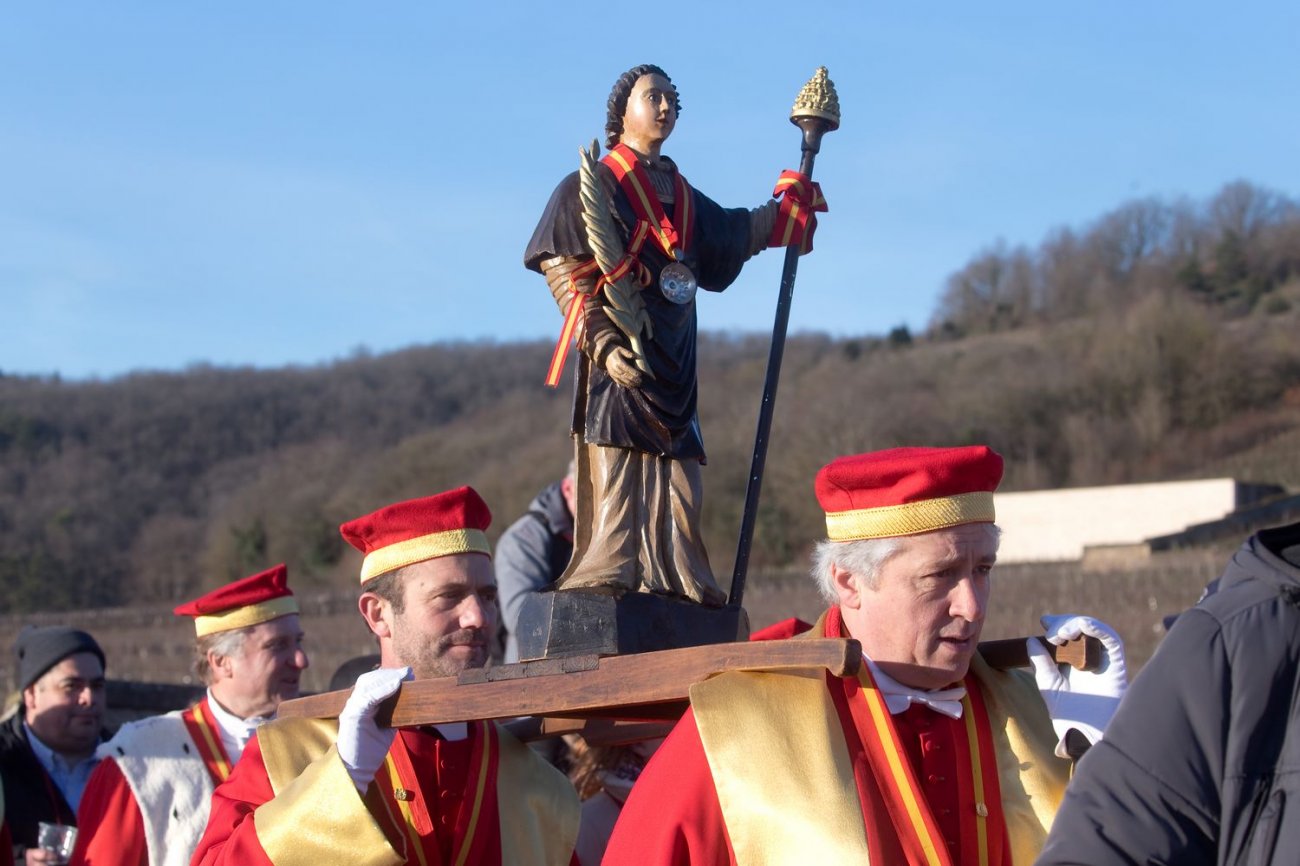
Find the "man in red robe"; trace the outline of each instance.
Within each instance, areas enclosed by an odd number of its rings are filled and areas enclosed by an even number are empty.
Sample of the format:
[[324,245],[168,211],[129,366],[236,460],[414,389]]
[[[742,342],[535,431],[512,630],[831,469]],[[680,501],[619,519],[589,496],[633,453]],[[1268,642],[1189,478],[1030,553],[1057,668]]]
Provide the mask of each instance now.
[[828,538],[818,548],[814,571],[831,606],[809,633],[809,637],[856,638],[866,659],[859,677],[835,678],[825,673],[728,673],[691,688],[691,709],[648,765],[628,799],[607,850],[605,864],[760,864],[868,862],[886,864],[1030,864],[1042,845],[1071,769],[1061,732],[1075,729],[1097,738],[1125,683],[1122,645],[1111,629],[1086,617],[1045,618],[1049,640],[1058,643],[1084,632],[1102,638],[1108,655],[1099,674],[1067,673],[1046,660],[1037,639],[1032,641],[1036,673],[993,671],[977,653],[998,545],[992,495],[1002,476],[1002,458],[985,447],[945,449],[907,448],[841,458],[820,470],[815,489],[827,518]]
[[207,822],[211,792],[227,778],[257,726],[274,717],[281,700],[298,697],[301,672],[308,666],[296,600],[287,585],[287,569],[283,564],[221,587],[175,609],[175,615],[195,618],[195,674],[208,685],[207,695],[190,709],[141,720],[124,726],[112,740],[100,747],[101,761],[92,775],[79,805],[77,845],[70,863],[87,866],[186,866]]
[[214,793],[209,824],[192,861],[197,866],[248,866],[339,863],[492,866],[562,866],[571,862],[578,821],[577,795],[565,777],[494,723],[472,722],[398,731],[375,724],[377,708],[405,679],[450,676],[486,664],[497,626],[496,589],[486,535],[491,513],[475,490],[465,486],[439,495],[393,504],[340,527],[345,539],[362,552],[360,612],[380,644],[381,668],[361,675],[339,720],[286,719],[261,727],[229,779]]

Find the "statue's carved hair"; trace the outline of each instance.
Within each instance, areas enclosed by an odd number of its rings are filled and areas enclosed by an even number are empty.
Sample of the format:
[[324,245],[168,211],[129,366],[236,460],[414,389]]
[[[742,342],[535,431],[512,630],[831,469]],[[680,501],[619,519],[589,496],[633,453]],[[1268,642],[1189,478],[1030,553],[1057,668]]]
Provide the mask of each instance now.
[[[629,96],[637,81],[644,75],[657,74],[672,84],[671,79],[663,69],[653,64],[643,64],[632,68],[622,74],[612,87],[607,103],[606,148],[611,149],[617,145],[623,130],[623,117],[625,113]],[[681,104],[677,88],[673,85],[674,108],[680,116]]]

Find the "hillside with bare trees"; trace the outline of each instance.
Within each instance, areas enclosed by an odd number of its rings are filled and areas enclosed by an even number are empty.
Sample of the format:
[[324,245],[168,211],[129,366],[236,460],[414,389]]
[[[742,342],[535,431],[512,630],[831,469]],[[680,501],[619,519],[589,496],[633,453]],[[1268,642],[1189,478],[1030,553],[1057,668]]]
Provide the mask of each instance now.
[[[801,333],[787,347],[752,563],[754,575],[800,563],[823,529],[810,484],[817,467],[838,454],[904,444],[988,443],[1008,457],[1008,490],[1228,475],[1300,487],[1300,208],[1280,194],[1235,182],[1207,202],[1130,201],[1088,226],[1056,230],[1034,249],[993,245],[950,277],[926,332],[843,338]],[[551,347],[538,343],[442,344],[373,357],[360,355],[326,365],[265,370],[203,367],[85,382],[0,374],[0,610],[11,612],[111,606],[176,600],[281,560],[289,563],[295,587],[350,587],[358,562],[336,533],[338,523],[383,504],[469,482],[493,505],[497,534],[567,462],[570,393],[540,385]],[[710,334],[700,346],[701,419],[707,451],[705,529],[716,571],[725,575],[733,558],[769,337]]]

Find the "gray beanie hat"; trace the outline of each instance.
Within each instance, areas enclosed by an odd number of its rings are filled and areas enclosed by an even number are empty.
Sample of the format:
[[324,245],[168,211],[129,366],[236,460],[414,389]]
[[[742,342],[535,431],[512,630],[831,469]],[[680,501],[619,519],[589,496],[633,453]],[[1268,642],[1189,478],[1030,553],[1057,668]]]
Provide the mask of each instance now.
[[106,667],[105,656],[99,645],[91,635],[83,631],[63,626],[34,627],[29,625],[21,631],[16,642],[19,688],[25,690],[51,668],[67,657],[77,653],[88,652],[98,656],[102,666]]

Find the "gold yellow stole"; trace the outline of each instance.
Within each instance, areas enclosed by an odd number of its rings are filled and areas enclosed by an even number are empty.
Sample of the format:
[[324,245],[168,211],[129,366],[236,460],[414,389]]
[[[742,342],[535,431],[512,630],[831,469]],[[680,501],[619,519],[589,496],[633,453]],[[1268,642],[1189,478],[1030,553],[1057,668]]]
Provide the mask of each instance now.
[[[838,858],[842,862],[867,863],[869,859],[863,815],[842,725],[821,669],[800,673],[733,672],[716,677],[691,688],[691,702],[737,863],[743,866],[762,866]],[[995,672],[976,656],[970,669],[981,684],[993,743],[1013,865],[1030,865],[1041,847],[1068,780],[1069,763],[1054,756],[1055,739],[1047,713],[1032,679],[1016,672]]]
[[[275,866],[315,866],[334,862],[375,866],[397,866],[407,861],[392,846],[356,789],[336,751],[337,720],[283,719],[261,727],[258,732],[265,767],[275,798],[259,806],[253,814],[259,842]],[[570,781],[499,726],[499,749],[496,784],[502,863],[523,866],[568,866],[577,838],[579,802]]]

